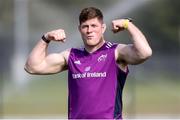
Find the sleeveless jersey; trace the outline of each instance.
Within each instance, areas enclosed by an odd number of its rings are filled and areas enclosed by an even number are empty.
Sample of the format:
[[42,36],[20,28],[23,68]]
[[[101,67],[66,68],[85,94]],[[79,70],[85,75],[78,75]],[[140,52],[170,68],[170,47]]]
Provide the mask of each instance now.
[[117,44],[113,44],[109,42],[105,42],[103,46],[96,51],[92,53],[88,53],[84,48],[78,49],[72,48],[69,56],[68,63],[68,96],[68,118],[71,119],[105,119],[122,118],[122,92],[128,72],[129,71],[123,72],[118,66],[115,59],[115,49],[117,46]]

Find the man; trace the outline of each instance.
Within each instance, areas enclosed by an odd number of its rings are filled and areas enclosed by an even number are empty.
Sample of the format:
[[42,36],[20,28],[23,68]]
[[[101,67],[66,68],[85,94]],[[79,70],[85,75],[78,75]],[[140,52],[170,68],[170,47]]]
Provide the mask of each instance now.
[[117,44],[105,41],[103,35],[105,31],[106,27],[103,21],[103,16],[100,10],[93,7],[89,7],[82,10],[79,17],[79,32],[81,33],[82,39],[84,43],[84,48],[72,48],[59,53],[47,54],[47,49],[50,41],[54,41],[65,42],[66,37],[65,32],[63,29],[56,30],[45,33],[41,40],[37,44],[32,51],[27,60],[25,67],[26,71],[32,74],[52,74],[61,72],[68,69],[68,86],[69,90],[68,109],[68,118],[76,119],[77,118],[89,119],[92,118],[94,119],[99,118],[101,119],[106,118],[111,119],[115,118],[120,119],[122,118],[122,92],[123,88],[128,72],[128,64],[139,64],[143,62],[147,59],[152,55],[152,51],[146,39],[139,29],[131,22],[127,19],[120,19],[112,21],[112,29],[114,33],[124,30],[128,31],[132,38],[132,44]]

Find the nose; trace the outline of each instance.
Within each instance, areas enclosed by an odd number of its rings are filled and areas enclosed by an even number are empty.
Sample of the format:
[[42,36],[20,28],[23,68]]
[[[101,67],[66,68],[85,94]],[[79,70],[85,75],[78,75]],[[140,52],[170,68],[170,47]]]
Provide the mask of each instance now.
[[90,25],[87,30],[87,33],[91,33],[93,29],[92,28]]

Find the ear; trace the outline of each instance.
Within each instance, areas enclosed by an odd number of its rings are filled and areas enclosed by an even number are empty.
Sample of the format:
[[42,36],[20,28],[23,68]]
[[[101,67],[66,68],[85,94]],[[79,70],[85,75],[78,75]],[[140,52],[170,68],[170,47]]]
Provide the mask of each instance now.
[[106,24],[104,22],[102,25],[103,31],[102,29],[102,33],[104,33],[106,29]]

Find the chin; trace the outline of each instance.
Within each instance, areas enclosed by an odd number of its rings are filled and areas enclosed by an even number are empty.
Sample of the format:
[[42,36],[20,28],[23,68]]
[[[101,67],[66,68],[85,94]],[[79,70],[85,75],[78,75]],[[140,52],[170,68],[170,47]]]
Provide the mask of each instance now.
[[96,42],[93,40],[87,40],[86,43],[88,46],[94,46],[98,44],[98,42]]

